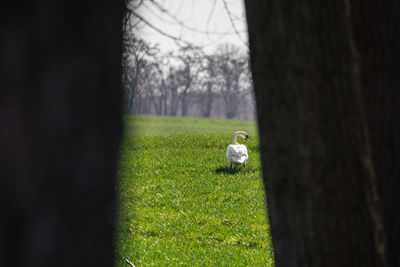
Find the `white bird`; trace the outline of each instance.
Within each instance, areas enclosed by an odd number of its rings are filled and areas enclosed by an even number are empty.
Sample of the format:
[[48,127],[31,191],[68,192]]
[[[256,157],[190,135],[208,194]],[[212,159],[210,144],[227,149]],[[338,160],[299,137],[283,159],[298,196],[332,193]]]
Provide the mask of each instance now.
[[230,164],[230,168],[232,168],[232,165],[238,165],[242,164],[245,166],[248,159],[248,154],[246,146],[237,142],[237,137],[239,136],[243,137],[246,141],[249,141],[249,137],[247,133],[242,131],[236,131],[233,137],[233,144],[228,146],[226,154],[227,159]]

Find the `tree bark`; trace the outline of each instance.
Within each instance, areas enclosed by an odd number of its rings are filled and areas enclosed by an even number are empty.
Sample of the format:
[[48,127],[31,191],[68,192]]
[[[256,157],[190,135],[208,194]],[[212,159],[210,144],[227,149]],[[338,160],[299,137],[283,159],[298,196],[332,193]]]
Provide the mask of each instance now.
[[1,17],[2,40],[0,48],[2,87],[0,95],[0,156],[2,165],[0,177],[0,266],[113,266],[113,235],[115,196],[115,177],[121,130],[121,103],[122,99],[121,80],[121,33],[122,1],[79,1],[75,0],[43,1],[38,0],[12,3],[10,8],[3,9]]
[[252,70],[256,97],[263,171],[267,198],[276,266],[399,266],[400,184],[399,166],[396,162],[400,149],[399,92],[400,71],[399,18],[399,5],[369,1],[337,1],[323,2],[315,0],[303,2],[274,0],[270,1],[245,1],[249,32]]
[[376,177],[375,192],[378,203],[383,215],[382,223],[378,224],[375,235],[381,244],[382,253],[386,258],[388,266],[400,266],[400,168],[398,162],[400,155],[400,140],[399,136],[400,130],[400,91],[400,19],[398,15],[400,10],[400,3],[394,2],[353,1],[351,8],[351,20],[357,54],[357,60],[361,74],[362,94],[368,133],[369,131],[372,160]]

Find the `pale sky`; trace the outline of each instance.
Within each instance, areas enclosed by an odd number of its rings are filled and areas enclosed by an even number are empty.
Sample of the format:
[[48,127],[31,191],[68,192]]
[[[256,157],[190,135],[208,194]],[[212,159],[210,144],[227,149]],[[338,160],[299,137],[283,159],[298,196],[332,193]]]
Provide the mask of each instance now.
[[[198,45],[203,46],[205,51],[210,52],[215,51],[218,44],[228,43],[232,43],[240,47],[244,50],[247,50],[247,28],[245,16],[245,12],[242,0],[225,0],[229,11],[225,7],[223,0],[144,0],[142,5],[137,11],[143,18],[153,25],[167,34]],[[140,22],[134,33],[141,38],[153,44],[158,43],[163,51],[177,50],[176,42],[164,36],[145,24],[144,22]],[[164,8],[168,12],[161,12]],[[231,16],[227,13],[230,12]],[[232,26],[233,21],[234,27]]]

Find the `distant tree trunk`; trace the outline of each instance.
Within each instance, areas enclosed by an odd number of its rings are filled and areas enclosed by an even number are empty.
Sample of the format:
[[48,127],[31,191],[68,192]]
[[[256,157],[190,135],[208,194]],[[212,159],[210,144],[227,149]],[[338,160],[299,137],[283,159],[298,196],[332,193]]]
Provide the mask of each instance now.
[[165,95],[167,94],[163,95],[163,115],[168,115],[168,108],[167,95]]
[[216,76],[216,72],[215,70],[216,66],[215,62],[208,61],[205,70],[207,74],[207,79],[205,82],[206,90],[204,94],[204,98],[203,96],[202,97],[201,105],[205,105],[201,107],[202,116],[207,118],[211,116],[213,100],[215,96],[213,93],[213,84],[215,84],[217,80],[215,76]]
[[130,88],[124,88],[125,91],[127,95],[127,99],[128,99],[124,105],[126,108],[126,114],[133,114],[134,112],[134,101],[137,96],[138,78],[138,69],[140,66],[140,60],[137,60],[136,63],[135,76],[133,80],[132,84],[124,84]]
[[228,119],[233,119],[237,114],[240,101],[239,100],[239,96],[237,95],[237,91],[231,90],[227,91],[224,91],[223,93],[223,97],[225,104],[225,117]]
[[179,100],[178,96],[177,89],[178,88],[174,87],[170,89],[171,93],[170,110],[169,115],[174,116],[176,116],[177,115]]
[[213,100],[212,88],[212,84],[209,80],[209,82],[207,82],[207,86],[206,101],[206,106],[204,110],[203,115],[204,117],[209,118],[211,115],[212,104]]
[[398,163],[400,148],[400,35],[400,6],[397,2],[361,1],[324,1],[311,0],[304,2],[275,0],[269,1],[245,1],[250,39],[251,63],[257,103],[264,182],[266,189],[272,236],[277,267],[284,266],[400,266],[400,167]]
[[160,116],[162,111],[162,102],[160,97],[153,97],[152,100],[153,105],[155,112],[156,115]]
[[113,232],[115,207],[115,177],[121,131],[122,94],[121,83],[121,33],[122,1],[89,1],[63,0],[54,2],[37,0],[14,3],[3,11],[1,17],[2,41],[0,46],[2,87],[0,91],[0,154],[1,163],[0,184],[0,266],[113,266]]
[[190,98],[189,94],[192,84],[193,76],[192,78],[191,68],[191,64],[193,64],[193,63],[183,58],[182,59],[185,65],[185,69],[182,72],[183,86],[183,90],[180,95],[181,107],[181,115],[185,117],[186,116],[187,116],[189,105],[188,101],[189,103]]
[[159,109],[157,113],[157,115],[162,115],[163,109],[163,98],[164,97],[160,96],[158,98],[158,103]]
[[180,98],[181,100],[181,112],[182,110],[181,114],[183,117],[187,116],[189,104],[188,101],[189,103],[189,95],[186,89],[182,94]]
[[228,119],[232,119],[235,115],[237,106],[234,105],[235,97],[236,99],[235,93],[232,88],[233,79],[228,74],[225,78],[225,87],[226,88],[222,89],[222,93],[223,99],[225,103],[225,117]]

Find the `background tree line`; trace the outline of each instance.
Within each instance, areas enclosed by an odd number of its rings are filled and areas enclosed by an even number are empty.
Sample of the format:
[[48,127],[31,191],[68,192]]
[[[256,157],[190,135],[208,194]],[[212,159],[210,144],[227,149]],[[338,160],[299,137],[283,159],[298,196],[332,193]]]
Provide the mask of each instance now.
[[123,62],[124,114],[141,114],[179,116],[214,117],[244,119],[255,119],[255,104],[249,68],[249,57],[247,53],[242,51],[236,46],[232,44],[220,45],[213,55],[207,55],[203,52],[192,47],[182,47],[179,51],[166,53],[161,51],[158,46],[154,46],[137,38],[132,33],[128,32],[124,35],[123,45]]

